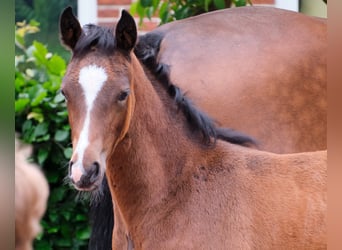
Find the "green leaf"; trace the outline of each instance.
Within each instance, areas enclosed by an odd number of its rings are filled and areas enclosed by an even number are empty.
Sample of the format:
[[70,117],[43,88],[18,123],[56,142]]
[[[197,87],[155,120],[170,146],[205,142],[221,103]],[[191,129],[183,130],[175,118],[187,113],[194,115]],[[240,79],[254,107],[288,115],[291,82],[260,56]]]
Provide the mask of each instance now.
[[49,150],[45,148],[40,148],[38,151],[38,163],[39,165],[43,165],[43,164],[47,158],[49,153]]
[[18,47],[23,48],[25,47],[25,41],[23,36],[19,34],[15,34],[15,42]]
[[88,220],[87,216],[86,216],[83,214],[77,214],[76,219],[76,221],[87,221]]
[[36,142],[45,142],[49,140],[50,138],[50,134],[47,134],[43,136],[36,139]]
[[54,92],[60,89],[61,82],[62,80],[60,76],[52,75],[50,73],[49,77],[50,83],[51,81],[51,86],[49,87],[49,91]]
[[206,12],[208,12],[210,3],[211,3],[211,0],[204,0],[204,8]]
[[[57,227],[50,227],[47,232],[50,233],[57,233],[59,230],[59,228]],[[58,218],[56,214],[54,217],[56,218],[53,220],[51,218],[51,217],[53,217],[50,213],[50,218],[53,221],[56,221]]]
[[52,190],[51,189],[50,196],[50,201],[54,203],[59,202],[63,200],[65,191],[63,187],[59,187],[57,188],[56,188]]
[[22,125],[22,137],[25,142],[30,143],[31,143],[34,138],[33,139],[33,134],[34,128],[31,120],[25,120],[23,124]]
[[34,131],[34,136],[37,137],[45,135],[48,131],[48,124],[44,122],[45,123],[41,123],[37,125]]
[[130,6],[130,13],[133,17],[137,12],[137,8],[138,2],[133,2]]
[[144,7],[140,4],[142,2],[138,2],[137,7],[136,9],[138,14],[140,18],[139,25],[141,25],[143,20],[144,14],[145,16],[145,11]]
[[65,98],[60,92],[54,97],[53,102],[55,103],[59,103],[65,101]]
[[50,171],[46,173],[46,177],[47,177],[49,183],[57,183],[59,181],[60,177],[60,173],[55,171],[50,170]]
[[90,232],[89,228],[82,228],[76,232],[76,236],[78,239],[85,240],[90,238]]
[[178,9],[175,13],[175,16],[177,20],[178,20],[188,17],[188,14],[189,10],[188,6],[182,6],[182,7]]
[[147,17],[149,17],[147,18],[151,20],[152,17],[154,12],[153,7],[148,7],[150,8],[146,8],[145,12]]
[[33,119],[39,122],[40,123],[42,123],[44,121],[44,117],[42,113],[32,112],[31,112],[27,115],[27,119]]
[[16,74],[15,83],[15,90],[19,92],[21,89],[21,88],[25,86],[25,79],[21,73],[17,73],[19,74]]
[[23,133],[25,130],[30,130],[32,127],[32,121],[28,120],[27,120],[23,123],[22,128]]
[[39,27],[40,25],[40,23],[33,19],[31,20],[30,20],[29,24],[30,26]]
[[[59,216],[59,215],[56,210],[56,208],[52,208],[54,209],[50,209],[48,216],[49,220],[54,223],[58,222]],[[49,233],[52,232],[58,232],[59,228],[57,226],[56,228],[52,226],[49,228],[53,231],[49,231]],[[51,195],[54,191],[55,190],[51,190],[49,198],[49,203],[54,203],[52,199],[51,198],[52,196]]]
[[37,60],[38,65],[39,64],[46,65],[47,63],[46,54],[47,56],[48,51],[46,47],[41,43],[36,41],[34,41],[33,44],[35,49],[33,53],[33,54]]
[[70,159],[72,155],[73,150],[71,149],[73,148],[69,147],[65,149],[64,149],[63,153],[66,159]]
[[[63,215],[63,216],[67,222],[68,221],[69,221],[72,216],[71,212],[67,210],[63,210],[62,212],[61,210],[61,215]],[[70,232],[70,227],[66,227],[68,228],[63,228],[61,229],[65,232]]]
[[152,0],[152,4],[154,11],[157,9],[160,3],[160,0]]
[[61,142],[67,140],[69,137],[69,131],[63,130],[57,130],[54,137],[54,140]]
[[246,6],[246,0],[234,0],[235,6],[238,7]]
[[66,124],[61,127],[65,130],[70,130],[70,124]]
[[[37,240],[41,240],[44,234],[44,232],[42,231],[39,233],[38,234],[36,237]],[[42,226],[42,225],[41,224],[41,226]]]
[[47,90],[51,90],[50,89],[52,85],[52,82],[50,81],[45,81],[42,85],[43,88]]
[[[70,239],[72,236],[74,232],[74,228],[70,227],[70,224],[68,223],[69,224],[65,224],[61,225],[61,233],[64,239],[65,237],[65,239],[68,238]],[[69,215],[70,217],[71,215],[70,211],[69,213],[68,211]],[[65,211],[61,211],[62,214]]]
[[152,0],[140,0],[141,6],[146,8],[147,7],[151,7],[152,5]]
[[32,107],[38,106],[43,100],[47,95],[46,89],[45,91],[43,88],[39,88],[39,89],[36,93],[35,97],[32,99],[31,104]]
[[231,7],[229,6],[225,6],[226,4],[225,5],[225,0],[214,0],[214,5],[219,9],[224,9],[226,7]]
[[164,1],[160,8],[159,12],[159,16],[162,22],[162,23],[166,23],[168,21],[169,15],[169,4],[167,0],[165,3]]
[[52,248],[50,244],[47,240],[39,240],[41,241],[36,241],[35,244],[35,249],[46,250],[52,250]]
[[65,110],[58,112],[57,113],[58,116],[67,117],[68,115],[68,113],[66,109]]
[[56,75],[60,75],[64,72],[66,68],[66,64],[64,60],[60,56],[56,55],[53,55],[48,62],[48,68],[49,72]]
[[59,238],[61,239],[57,239],[55,242],[55,243],[58,247],[62,247],[67,248],[69,249],[72,245],[71,239]]
[[24,99],[19,99],[15,101],[15,112],[22,112],[27,106],[30,102],[30,99],[26,98],[22,98]]
[[35,81],[32,81],[33,86],[32,86],[27,89],[27,93],[28,93],[31,100],[32,103],[41,93],[46,92],[44,88],[39,83]]

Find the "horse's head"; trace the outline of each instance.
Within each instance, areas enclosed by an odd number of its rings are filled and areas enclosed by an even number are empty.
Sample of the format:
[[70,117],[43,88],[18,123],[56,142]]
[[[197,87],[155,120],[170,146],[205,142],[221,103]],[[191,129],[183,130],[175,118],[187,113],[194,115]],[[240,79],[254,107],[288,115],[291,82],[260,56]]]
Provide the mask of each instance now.
[[68,7],[63,12],[60,19],[60,27],[61,39],[64,45],[71,49],[73,55],[64,78],[61,89],[66,99],[72,135],[73,153],[69,165],[69,176],[71,181],[78,190],[93,190],[100,186],[106,167],[106,160],[115,146],[124,136],[127,131],[132,110],[134,106],[134,98],[131,83],[131,68],[129,62],[130,54],[136,42],[137,32],[134,20],[127,12],[123,11],[114,34],[111,29],[99,27],[94,25],[89,25],[82,29],[78,21],[72,13],[72,9]]

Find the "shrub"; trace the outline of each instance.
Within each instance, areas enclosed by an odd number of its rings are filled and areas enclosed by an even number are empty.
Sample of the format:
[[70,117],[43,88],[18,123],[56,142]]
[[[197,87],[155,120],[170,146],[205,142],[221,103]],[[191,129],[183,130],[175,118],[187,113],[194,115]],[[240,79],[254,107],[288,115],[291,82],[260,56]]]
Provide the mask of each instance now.
[[32,21],[28,24],[19,22],[16,27],[16,45],[20,49],[15,58],[15,129],[20,135],[20,139],[27,143],[32,144],[34,149],[32,160],[40,165],[48,180],[50,188],[50,194],[47,212],[42,221],[43,231],[36,240],[34,245],[36,249],[86,249],[90,233],[90,228],[88,224],[88,200],[76,200],[77,193],[71,188],[65,184],[64,179],[67,173],[67,164],[72,152],[70,141],[70,128],[68,123],[66,105],[63,97],[59,91],[62,78],[66,69],[66,63],[64,59],[56,54],[49,52],[46,46],[35,40],[28,48],[25,43],[25,35],[39,31],[37,22]]
[[252,5],[252,0],[192,0],[188,1],[176,0],[167,1],[161,0],[138,0],[131,4],[130,11],[133,14],[138,14],[140,18],[140,25],[142,22],[144,17],[150,18],[158,13],[160,19],[162,24],[172,21],[181,19],[201,14],[207,12],[220,9],[229,8],[233,5],[237,7],[244,6],[248,4]]

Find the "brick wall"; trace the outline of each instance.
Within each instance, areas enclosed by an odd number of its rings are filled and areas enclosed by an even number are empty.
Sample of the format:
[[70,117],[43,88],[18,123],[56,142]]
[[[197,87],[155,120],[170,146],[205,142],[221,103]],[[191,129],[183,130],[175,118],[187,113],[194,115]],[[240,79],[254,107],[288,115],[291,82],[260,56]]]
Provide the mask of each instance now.
[[[120,14],[123,8],[124,9],[129,10],[130,6],[130,4],[134,1],[130,0],[97,0],[98,6],[97,17],[98,23],[99,25],[112,26],[117,22],[120,16]],[[144,32],[149,31],[157,27],[160,22],[160,18],[154,17],[150,20],[146,18],[141,26],[139,26],[139,30],[140,32]],[[137,23],[139,22],[139,18],[137,15],[136,19]]]
[[[122,9],[129,10],[130,4],[134,1],[130,0],[97,0],[98,8],[97,14],[98,20],[98,25],[113,26],[117,22],[120,15]],[[144,32],[149,31],[157,27],[160,22],[159,18],[155,17],[150,20],[146,18],[143,23],[139,28],[139,31],[143,33]],[[275,0],[252,0],[252,3],[256,5],[274,5]],[[139,17],[136,17],[137,24],[139,21]]]

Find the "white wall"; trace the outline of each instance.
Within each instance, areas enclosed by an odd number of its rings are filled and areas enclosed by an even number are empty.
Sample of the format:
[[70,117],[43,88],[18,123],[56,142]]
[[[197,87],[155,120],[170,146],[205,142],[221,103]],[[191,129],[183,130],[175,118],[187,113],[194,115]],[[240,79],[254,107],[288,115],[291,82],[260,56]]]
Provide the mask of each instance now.
[[275,0],[275,7],[289,10],[296,11],[298,12],[299,10],[299,0]]
[[78,19],[81,25],[82,26],[86,24],[92,23],[95,24],[97,23],[97,0],[78,0],[77,4],[78,12]]

